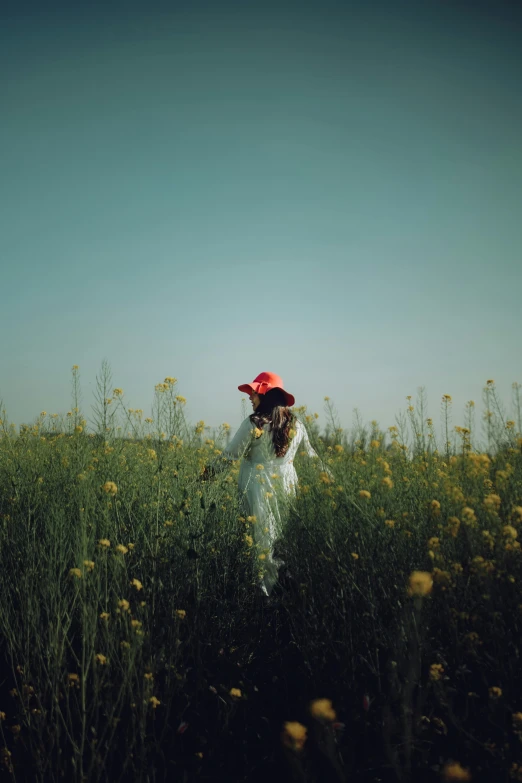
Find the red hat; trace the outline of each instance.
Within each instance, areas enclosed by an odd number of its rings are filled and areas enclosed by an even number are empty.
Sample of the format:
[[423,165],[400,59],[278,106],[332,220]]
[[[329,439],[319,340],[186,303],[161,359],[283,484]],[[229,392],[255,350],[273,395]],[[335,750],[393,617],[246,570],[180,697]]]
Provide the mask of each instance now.
[[287,406],[293,406],[295,402],[295,399],[293,395],[284,390],[283,382],[280,376],[270,372],[261,372],[254,380],[251,384],[245,384],[238,386],[239,390],[248,394],[255,393],[259,395],[264,394],[273,389],[278,389],[282,391],[286,398]]

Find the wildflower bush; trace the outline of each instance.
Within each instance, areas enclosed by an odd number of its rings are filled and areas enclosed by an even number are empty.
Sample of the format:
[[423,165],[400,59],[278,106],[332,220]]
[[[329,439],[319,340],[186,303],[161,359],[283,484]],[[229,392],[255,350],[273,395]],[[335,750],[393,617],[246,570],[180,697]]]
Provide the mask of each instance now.
[[298,454],[299,490],[277,549],[285,563],[274,599],[268,603],[256,588],[260,557],[251,534],[256,518],[242,516],[237,497],[238,462],[209,480],[207,467],[218,461],[229,436],[228,424],[209,432],[204,422],[188,423],[175,378],[168,377],[155,388],[151,417],[126,405],[124,391],[113,387],[109,365],[102,366],[90,422],[81,409],[79,367],[73,367],[73,407],[65,416],[43,413],[31,424],[16,429],[2,412],[0,447],[0,763],[7,779],[37,781],[265,780],[267,773],[280,780],[411,780],[419,773],[426,779],[468,780],[494,772],[522,781],[522,683],[519,645],[521,620],[522,443],[518,384],[513,384],[514,416],[506,418],[491,380],[484,386],[483,445],[478,444],[474,402],[467,403],[464,426],[452,426],[451,396],[443,397],[440,436],[426,412],[424,394],[384,433],[375,421],[367,429],[358,419],[351,433],[343,430],[327,397],[325,428],[303,407],[296,409],[320,455],[321,463]]

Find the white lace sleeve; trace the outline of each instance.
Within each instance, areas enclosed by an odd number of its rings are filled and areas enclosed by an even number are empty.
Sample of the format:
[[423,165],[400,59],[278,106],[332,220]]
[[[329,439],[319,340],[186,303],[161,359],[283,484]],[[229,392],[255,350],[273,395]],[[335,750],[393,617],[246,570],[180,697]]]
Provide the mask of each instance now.
[[309,439],[307,431],[304,425],[300,421],[299,423],[303,434],[302,437],[302,445],[306,452],[309,457],[318,457],[318,455],[311,445]]
[[223,452],[223,457],[230,459],[239,459],[244,453],[252,437],[252,433],[254,426],[248,417],[242,423],[230,443],[225,448]]
[[210,460],[208,467],[214,475],[219,474],[230,467],[231,462],[242,457],[248,445],[251,441],[253,426],[248,418],[243,421],[230,443],[226,446],[221,454]]
[[327,473],[331,477],[329,478],[334,478],[333,474],[331,470],[328,465],[323,462],[317,453],[313,448],[310,443],[309,437],[305,425],[301,422],[299,422],[301,428],[303,433],[302,439],[301,443],[305,450],[306,454],[310,457],[319,459],[319,464],[323,471]]

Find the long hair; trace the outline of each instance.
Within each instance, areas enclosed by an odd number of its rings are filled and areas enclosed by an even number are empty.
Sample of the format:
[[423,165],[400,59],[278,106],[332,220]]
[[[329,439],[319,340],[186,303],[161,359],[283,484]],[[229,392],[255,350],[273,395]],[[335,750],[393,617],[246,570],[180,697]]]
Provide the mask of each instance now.
[[249,416],[250,420],[257,427],[262,428],[264,424],[269,423],[272,436],[272,440],[277,458],[285,455],[288,449],[290,439],[289,435],[291,427],[295,419],[294,415],[287,406],[286,398],[282,391],[278,389],[272,389],[263,395],[259,395],[260,399],[260,403],[256,411]]

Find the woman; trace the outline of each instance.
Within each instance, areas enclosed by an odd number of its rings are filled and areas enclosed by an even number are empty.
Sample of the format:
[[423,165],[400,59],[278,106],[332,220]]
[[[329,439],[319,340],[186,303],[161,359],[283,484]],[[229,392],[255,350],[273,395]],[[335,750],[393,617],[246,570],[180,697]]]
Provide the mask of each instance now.
[[277,580],[278,570],[284,562],[274,557],[273,548],[276,539],[281,533],[285,511],[284,507],[289,496],[295,496],[298,480],[293,462],[298,449],[302,444],[310,457],[319,457],[310,444],[305,427],[289,409],[295,402],[294,396],[285,390],[282,379],[273,373],[262,372],[249,384],[243,384],[237,388],[249,395],[254,412],[243,421],[234,437],[222,454],[226,460],[243,458],[240,468],[239,479],[240,502],[244,515],[251,518],[248,532],[255,543],[260,565],[260,586],[263,593],[269,597]]

